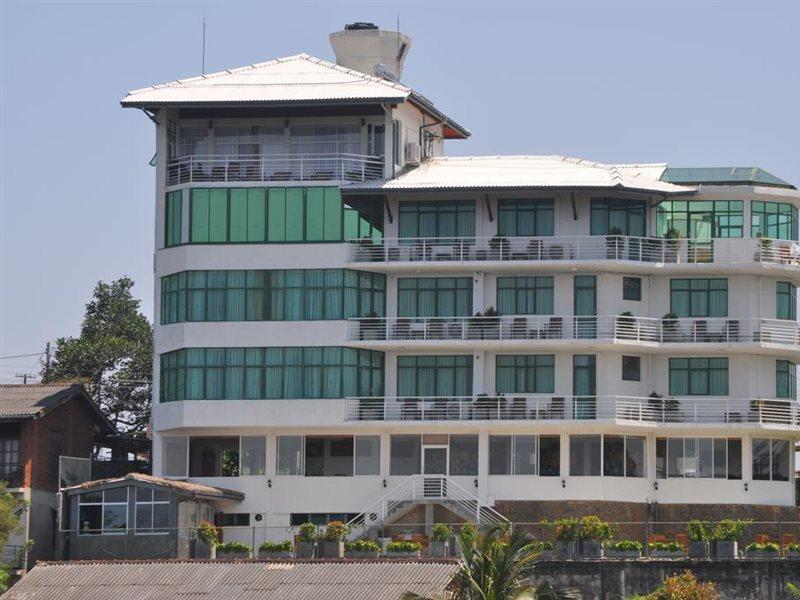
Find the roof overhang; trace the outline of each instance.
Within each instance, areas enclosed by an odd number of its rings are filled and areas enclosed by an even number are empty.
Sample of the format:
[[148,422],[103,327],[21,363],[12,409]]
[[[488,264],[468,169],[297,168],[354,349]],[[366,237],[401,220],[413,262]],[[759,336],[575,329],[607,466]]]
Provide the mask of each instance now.
[[443,125],[443,135],[445,139],[465,139],[471,137],[471,132],[459,124],[448,117],[423,96],[413,91],[409,95],[409,102],[421,110],[427,113]]
[[447,192],[495,193],[510,192],[514,193],[536,191],[536,192],[553,191],[584,192],[627,192],[645,195],[667,197],[696,195],[697,189],[691,189],[676,191],[667,191],[642,188],[634,188],[620,185],[614,186],[469,186],[451,187],[447,186],[413,187],[401,187],[383,186],[367,187],[367,184],[353,184],[353,187],[345,185],[341,186],[342,195],[380,195],[414,193]]

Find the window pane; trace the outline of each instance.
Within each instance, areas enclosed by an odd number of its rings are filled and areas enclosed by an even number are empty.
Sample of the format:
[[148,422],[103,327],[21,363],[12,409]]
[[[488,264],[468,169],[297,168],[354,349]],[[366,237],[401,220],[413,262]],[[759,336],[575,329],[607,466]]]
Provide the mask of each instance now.
[[174,477],[185,477],[188,475],[187,470],[188,437],[165,437],[162,444],[163,462],[163,472],[165,476]]
[[560,436],[539,436],[539,476],[560,476]]
[[160,529],[163,530],[169,527],[169,518],[170,506],[167,502],[163,504],[153,504],[153,526],[156,530]]
[[605,435],[603,438],[603,461],[604,465],[603,472],[605,476],[625,476],[625,465],[624,436]]
[[380,475],[380,444],[381,440],[380,436],[356,436],[355,441],[355,475]]
[[511,466],[512,436],[490,436],[489,441],[489,475],[512,475]]
[[241,450],[242,454],[241,461],[241,473],[243,476],[254,475],[262,475],[266,474],[266,438],[263,436],[243,436],[241,439]]
[[239,475],[239,437],[221,438],[215,438],[191,437],[189,443],[189,477],[231,477]]
[[576,436],[570,436],[570,475],[575,476],[600,476],[601,439],[599,435],[589,435],[583,436],[580,435]]
[[698,476],[701,478],[711,478],[713,475],[713,463],[714,459],[713,446],[713,438],[700,438],[698,442],[699,443],[698,456],[699,461]]
[[421,440],[420,436],[413,435],[409,436],[399,435],[397,436],[391,436],[390,447],[390,475],[412,475],[419,474],[421,469]]
[[467,476],[478,475],[478,435],[450,435],[450,445],[449,460],[450,464],[449,475],[454,476],[460,475]]
[[790,443],[788,440],[772,439],[772,466],[771,473],[773,481],[789,481],[790,447]]
[[302,436],[278,436],[277,441],[277,475],[302,475],[302,447],[303,441]]
[[101,534],[103,524],[102,519],[102,505],[80,505],[79,510],[80,534]]
[[713,477],[723,479],[727,478],[727,451],[728,441],[724,438],[717,438],[713,440],[714,462],[714,472]]
[[136,504],[136,523],[135,528],[139,531],[152,529],[152,513],[153,505],[149,503],[147,504]]
[[124,531],[127,527],[127,512],[128,508],[127,504],[119,505],[109,505],[107,504],[103,506],[103,531]]
[[332,437],[324,436],[305,436],[305,476],[352,476],[354,460],[354,442],[352,436]]
[[518,435],[514,437],[514,475],[536,475],[537,456],[536,455],[536,436],[530,435]]
[[626,436],[626,477],[646,477],[646,455],[645,451],[646,445],[646,440],[644,437]]

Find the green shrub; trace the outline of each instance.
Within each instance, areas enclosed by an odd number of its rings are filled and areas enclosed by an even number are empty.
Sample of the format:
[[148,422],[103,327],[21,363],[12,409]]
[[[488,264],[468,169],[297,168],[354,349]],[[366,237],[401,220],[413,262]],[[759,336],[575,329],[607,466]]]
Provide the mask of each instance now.
[[800,552],[800,543],[791,543],[786,546],[787,551]]
[[345,550],[355,552],[376,552],[380,551],[380,547],[377,542],[367,539],[360,539],[352,542],[345,543]]
[[653,542],[649,544],[650,550],[664,551],[675,552],[679,551],[684,552],[684,547],[677,542],[673,541],[669,541],[667,542]]
[[718,595],[715,584],[712,582],[701,583],[697,581],[696,576],[688,570],[681,574],[676,574],[666,578],[662,584],[653,592],[644,596],[638,597],[642,600],[718,600]]
[[202,542],[208,545],[213,545],[217,543],[219,539],[219,533],[216,527],[211,523],[203,520],[198,527],[197,532],[197,538]]
[[711,533],[709,530],[709,523],[704,521],[696,520],[691,520],[688,524],[688,536],[691,541],[710,541]]
[[524,550],[531,552],[539,553],[547,551],[552,551],[554,547],[553,543],[549,541],[542,541],[536,540],[525,546]]
[[593,515],[585,516],[580,519],[580,533],[581,537],[588,540],[604,541],[612,538],[612,530],[609,524],[598,517]]
[[302,542],[311,542],[315,541],[316,537],[317,527],[312,523],[308,522],[300,525],[299,530],[299,536]]
[[435,542],[445,542],[451,537],[452,533],[451,529],[447,524],[438,523],[433,525],[431,539]]
[[606,543],[606,548],[610,550],[625,551],[636,551],[641,552],[643,547],[642,543],[637,541],[631,540],[621,540],[617,541],[610,541]]
[[266,541],[262,543],[259,547],[259,551],[272,552],[283,552],[287,551],[291,552],[292,548],[292,542],[288,540],[281,542],[272,542]]
[[461,527],[459,532],[461,537],[468,543],[473,543],[477,538],[477,531],[475,527],[472,523],[464,523]]
[[218,542],[215,546],[218,552],[245,552],[249,553],[252,549],[250,545],[240,542],[234,541],[229,542],[225,543]]
[[746,528],[752,522],[748,520],[739,520],[725,519],[718,522],[711,534],[711,539],[718,541],[737,541],[741,536]]
[[397,542],[392,542],[387,545],[387,553],[400,553],[413,552],[420,551],[422,547],[419,543],[415,542],[407,541],[395,541]]
[[747,545],[745,549],[748,551],[757,551],[775,553],[780,553],[780,546],[776,543],[770,542],[761,544],[759,543],[752,543]]
[[553,528],[556,540],[563,541],[573,541],[577,539],[581,521],[576,518],[561,518],[551,522],[543,521],[543,523]]
[[329,522],[326,528],[324,536],[325,541],[329,541],[334,542],[343,540],[348,532],[348,527],[341,521],[335,520],[330,522]]

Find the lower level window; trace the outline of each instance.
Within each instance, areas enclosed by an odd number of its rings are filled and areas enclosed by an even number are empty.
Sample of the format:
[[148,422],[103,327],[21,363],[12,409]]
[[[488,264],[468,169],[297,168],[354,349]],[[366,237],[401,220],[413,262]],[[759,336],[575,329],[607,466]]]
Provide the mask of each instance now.
[[250,513],[216,513],[214,520],[214,524],[218,527],[248,527],[250,524]]
[[489,436],[489,475],[527,475],[558,476],[560,472],[560,436],[512,435]]
[[332,521],[341,521],[346,523],[358,517],[358,513],[291,513],[290,518],[290,525],[296,527],[306,523],[311,523],[315,525],[322,526],[326,525]]
[[656,438],[656,478],[708,478],[737,480],[742,478],[742,454],[741,439],[735,438]]
[[571,435],[570,438],[570,476],[599,476],[601,473],[601,442],[602,436],[598,435]]
[[335,477],[361,475],[378,475],[380,471],[380,436],[279,436],[277,442],[277,474],[289,476],[326,477]]
[[[262,436],[243,436],[239,437],[188,437],[188,477],[228,477],[262,475],[266,474],[266,438]],[[186,438],[165,438],[163,447],[164,453],[165,474],[172,476],[185,476],[187,445]]]
[[124,534],[127,529],[128,515],[128,486],[100,491],[89,492],[79,495],[79,531],[80,535],[91,534]]
[[786,360],[776,360],[776,398],[796,399],[797,367],[796,364]]
[[646,477],[646,465],[645,438],[637,436],[625,436],[603,435],[603,476],[633,477]]
[[699,395],[723,396],[728,395],[728,373],[729,367],[728,358],[669,358],[669,393],[676,396]]
[[781,439],[763,439],[753,438],[752,443],[753,465],[753,480],[789,481],[790,452],[790,441]]
[[167,533],[169,530],[170,496],[168,492],[161,490],[140,487],[136,489],[136,514],[135,529],[136,533]]

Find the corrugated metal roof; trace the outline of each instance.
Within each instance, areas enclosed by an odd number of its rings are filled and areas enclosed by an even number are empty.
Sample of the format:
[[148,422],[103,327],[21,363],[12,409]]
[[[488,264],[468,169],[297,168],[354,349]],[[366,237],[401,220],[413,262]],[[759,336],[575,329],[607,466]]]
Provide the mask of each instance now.
[[333,63],[305,54],[299,54],[265,62],[196,77],[174,81],[131,91],[122,101],[122,106],[154,106],[172,104],[292,103],[299,102],[359,100],[370,101],[404,102],[411,93],[411,89],[401,84],[342,67]]
[[89,481],[73,486],[62,488],[63,492],[78,491],[84,491],[103,487],[108,485],[130,481],[136,481],[166,488],[196,496],[231,499],[236,500],[243,500],[245,496],[240,492],[194,482],[178,480],[174,480],[156,476],[139,473],[129,473],[121,477],[111,478]]
[[714,167],[710,168],[698,167],[681,168],[677,167],[668,167],[661,176],[662,181],[677,183],[717,185],[762,185],[795,189],[793,185],[757,167]]
[[36,418],[57,407],[77,397],[88,404],[108,431],[114,432],[113,426],[101,412],[97,406],[88,395],[81,384],[0,384],[0,420],[12,420]]
[[452,581],[458,568],[457,562],[439,560],[421,561],[385,560],[335,561],[237,562],[213,561],[152,561],[39,563],[4,596],[4,600],[136,600],[265,600],[396,600],[408,591],[427,596],[438,596]]
[[692,193],[695,188],[668,183],[660,180],[667,164],[607,164],[576,158],[551,155],[547,156],[488,156],[466,157],[436,157],[423,160],[420,166],[389,180],[370,181],[343,186],[343,190],[386,191],[402,191],[436,189],[454,189],[563,188],[617,188],[648,191],[669,194]]

